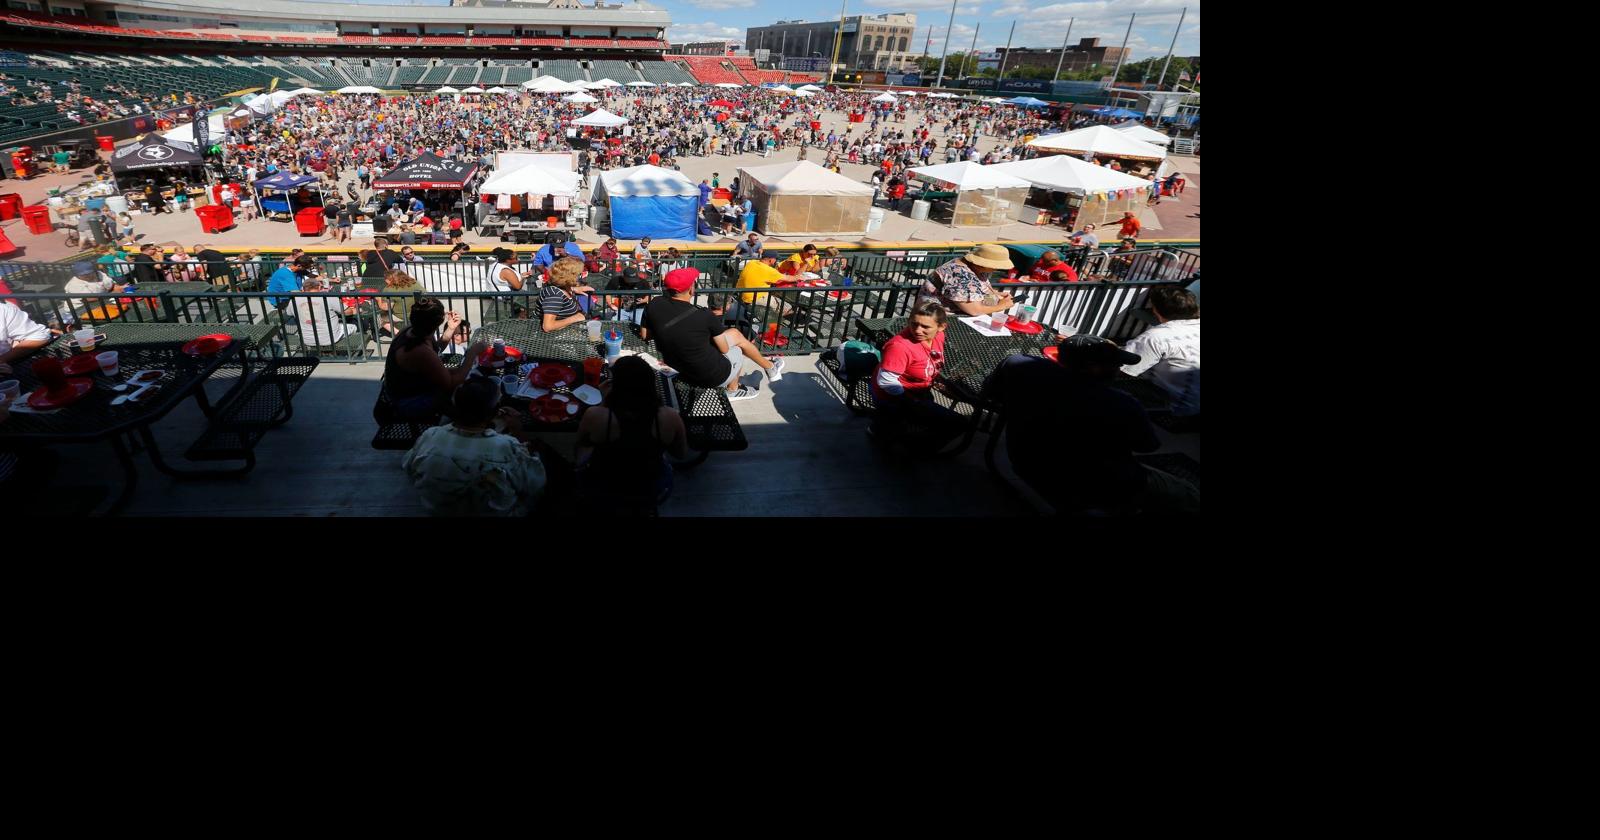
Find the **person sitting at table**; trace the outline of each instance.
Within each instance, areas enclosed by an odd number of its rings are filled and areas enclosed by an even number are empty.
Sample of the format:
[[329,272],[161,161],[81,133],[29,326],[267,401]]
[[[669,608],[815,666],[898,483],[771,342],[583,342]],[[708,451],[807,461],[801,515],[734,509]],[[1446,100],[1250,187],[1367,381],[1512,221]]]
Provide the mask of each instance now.
[[[269,278],[266,291],[283,293],[300,291],[304,277],[312,272],[315,266],[313,258],[302,254],[291,261],[287,261],[279,266]],[[287,297],[267,297],[268,302],[280,310],[286,307],[291,299]]]
[[138,285],[144,285],[150,283],[164,282],[166,278],[162,264],[160,246],[153,244],[147,244],[140,247],[139,252],[131,257],[130,261],[133,265],[133,275],[132,280]]
[[439,357],[439,348],[443,343],[435,337],[442,325],[446,336],[455,336],[462,321],[459,314],[445,311],[444,305],[434,298],[424,298],[413,306],[409,325],[396,336],[386,357],[383,388],[397,416],[408,419],[426,419],[448,412],[449,395],[468,377],[478,356],[491,345],[481,339],[467,347],[465,356],[455,369],[447,369]]
[[618,262],[620,258],[620,252],[617,247],[617,240],[613,237],[608,237],[604,243],[593,253],[594,257],[598,264],[590,267],[590,271],[604,271],[610,273],[618,272]]
[[[1076,271],[1060,257],[1056,251],[1048,250],[1043,253],[1030,270],[1029,277],[1035,282],[1056,282],[1060,280],[1071,282],[1077,282],[1079,277]],[[1058,276],[1065,274],[1064,279]]]
[[[89,322],[115,319],[121,311],[116,304],[97,297],[65,298],[59,314],[63,325],[77,322],[79,313]],[[97,269],[95,263],[81,261],[73,264],[73,277],[66,282],[63,291],[68,295],[79,295],[110,292],[116,284],[109,276]]]
[[1123,239],[1117,250],[1113,252],[1109,262],[1112,276],[1119,280],[1127,277],[1133,267],[1136,256],[1136,239]]
[[1157,323],[1127,343],[1123,350],[1140,358],[1140,362],[1124,365],[1122,373],[1149,379],[1172,398],[1172,414],[1176,417],[1197,417],[1200,412],[1200,309],[1193,292],[1173,286],[1162,286],[1151,290],[1148,299],[1149,307]]
[[[775,267],[777,260],[775,255],[767,254],[759,259],[748,261],[741,271],[734,288],[768,288],[779,282],[790,280]],[[745,293],[740,296],[742,303],[737,303],[731,317],[735,320],[739,320],[746,316],[746,308],[754,305],[769,306],[775,303],[771,295],[751,293]],[[775,316],[780,317],[788,311],[781,298],[776,300]]]
[[577,295],[595,292],[593,287],[580,283],[584,270],[582,262],[574,258],[566,257],[558,260],[551,268],[548,281],[540,290],[539,301],[542,313],[542,328],[548,333],[585,320],[586,298],[582,304]]
[[916,451],[936,452],[964,430],[966,421],[953,411],[935,403],[932,389],[944,390],[946,386],[937,378],[945,363],[945,343],[948,315],[938,301],[923,301],[913,309],[905,329],[884,344],[883,357],[872,383],[873,400],[877,410],[867,434],[878,441],[902,440]]
[[[426,511],[433,516],[527,516],[545,486],[546,476],[543,462],[522,439],[520,418],[514,411],[497,409],[501,395],[500,384],[491,378],[481,378],[463,382],[453,390],[451,401],[451,423],[426,430],[401,462]],[[506,422],[505,434],[492,429],[497,413]]]
[[[998,294],[987,278],[995,271],[1006,271],[1012,267],[1009,251],[1003,246],[991,243],[977,246],[959,258],[943,265],[929,274],[919,291],[917,303],[933,299],[943,304],[950,314],[971,316],[988,314],[1010,309],[1014,302],[1009,292]],[[984,298],[995,295],[998,302],[992,305],[984,304]]]
[[182,245],[175,245],[172,253],[166,256],[165,260],[168,265],[168,275],[173,282],[193,282],[199,280],[192,265],[195,260]]
[[[330,347],[357,330],[356,326],[345,321],[345,315],[354,322],[358,317],[354,306],[346,307],[342,305],[340,299],[320,296],[305,298],[295,301],[294,314],[300,329],[300,340],[306,347]],[[300,293],[322,295],[328,292],[328,286],[325,280],[318,276],[307,276],[302,282]]]
[[798,252],[785,259],[777,268],[780,272],[787,275],[796,276],[806,273],[811,273],[820,275],[821,261],[818,255],[818,248],[813,244],[808,243]]
[[12,302],[0,300],[0,369],[0,374],[11,374],[10,366],[4,364],[20,358],[49,343],[52,337],[51,330],[34,322],[27,313]]
[[488,268],[487,281],[496,292],[506,293],[507,296],[495,299],[497,316],[501,304],[508,305],[514,318],[526,318],[526,308],[521,298],[510,297],[509,293],[523,291],[528,280],[533,276],[533,272],[519,271],[515,265],[516,255],[512,250],[502,247],[497,247],[492,252],[494,263]]
[[632,257],[633,265],[649,270],[653,259],[653,254],[649,247],[652,241],[650,237],[646,236],[641,238],[632,253]]
[[640,334],[641,338],[655,341],[664,363],[678,371],[680,379],[689,384],[707,388],[722,387],[727,389],[730,401],[756,398],[758,391],[739,387],[739,381],[743,360],[748,359],[766,371],[769,383],[780,381],[785,365],[781,357],[769,360],[738,330],[726,327],[721,318],[693,304],[693,288],[700,274],[697,269],[685,268],[669,273],[662,282],[669,295],[655,297],[647,306]]
[[649,499],[658,504],[665,499],[672,489],[672,471],[663,453],[682,459],[688,455],[686,430],[678,411],[662,405],[655,379],[658,374],[644,360],[633,356],[620,358],[612,366],[612,377],[602,404],[588,409],[580,422],[576,447],[578,487],[581,501],[605,504],[620,501]]
[[734,257],[738,258],[761,259],[764,251],[763,244],[754,232],[748,234],[747,239],[735,246]]
[[585,258],[582,249],[575,243],[569,241],[565,231],[555,231],[549,235],[549,241],[536,254],[533,261],[534,268],[542,269],[552,265],[561,258],[570,256],[576,258],[581,262]]
[[1191,483],[1138,463],[1133,453],[1154,451],[1161,446],[1144,409],[1134,397],[1110,387],[1121,366],[1138,364],[1141,359],[1103,338],[1078,333],[1059,345],[1059,363],[1035,356],[1013,355],[1000,364],[983,385],[983,398],[1000,406],[1006,420],[1006,448],[1013,470],[1060,513],[1095,508],[1199,513],[1199,492]]

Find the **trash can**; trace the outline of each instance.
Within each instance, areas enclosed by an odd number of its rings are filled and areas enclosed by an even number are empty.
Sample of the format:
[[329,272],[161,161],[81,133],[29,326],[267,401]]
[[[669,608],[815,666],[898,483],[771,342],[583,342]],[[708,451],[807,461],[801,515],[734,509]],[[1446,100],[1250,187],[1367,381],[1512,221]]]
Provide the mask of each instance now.
[[882,208],[874,207],[869,210],[869,218],[867,226],[867,232],[873,232],[881,228],[885,219],[886,211]]
[[931,202],[920,200],[913,201],[910,218],[919,221],[927,221],[931,210]]
[[[110,212],[119,214],[128,211],[128,201],[126,197],[122,195],[113,195],[105,197],[106,209]],[[0,199],[4,199],[1,195]]]
[[37,235],[48,234],[54,232],[54,225],[50,217],[50,208],[45,205],[32,205],[23,207],[22,214],[30,233]]
[[103,151],[111,152],[115,152],[115,140],[112,136],[95,135],[95,139],[98,144],[98,148]]
[[295,221],[298,233],[302,235],[323,235],[326,225],[322,212],[322,208],[316,207],[306,207],[296,212]]
[[0,195],[0,220],[10,220],[21,217],[23,202],[19,194],[14,193]]

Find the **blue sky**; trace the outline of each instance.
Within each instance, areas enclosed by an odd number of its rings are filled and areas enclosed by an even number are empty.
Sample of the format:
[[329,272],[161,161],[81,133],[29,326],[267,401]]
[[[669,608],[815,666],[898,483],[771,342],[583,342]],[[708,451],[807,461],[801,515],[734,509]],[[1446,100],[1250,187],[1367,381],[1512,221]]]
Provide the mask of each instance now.
[[[970,45],[976,28],[979,49],[1004,46],[1013,21],[1017,21],[1013,47],[1060,47],[1069,19],[1075,19],[1070,37],[1073,43],[1084,37],[1100,37],[1102,45],[1119,46],[1132,13],[1138,15],[1129,41],[1133,60],[1165,55],[1183,7],[1189,7],[1174,54],[1200,55],[1200,3],[1196,0],[959,0],[949,42],[951,51],[965,51]],[[774,3],[757,0],[649,0],[670,11],[674,24],[668,34],[671,42],[728,38],[743,42],[746,27],[770,24],[779,19],[836,20],[840,4],[826,0],[787,0],[779,13]],[[931,27],[933,39],[930,55],[940,55],[951,8],[950,0],[847,0],[846,15],[909,12],[917,15],[916,50],[920,52]],[[448,0],[418,0],[410,5],[449,5]],[[366,4],[408,5],[391,0],[354,0]]]

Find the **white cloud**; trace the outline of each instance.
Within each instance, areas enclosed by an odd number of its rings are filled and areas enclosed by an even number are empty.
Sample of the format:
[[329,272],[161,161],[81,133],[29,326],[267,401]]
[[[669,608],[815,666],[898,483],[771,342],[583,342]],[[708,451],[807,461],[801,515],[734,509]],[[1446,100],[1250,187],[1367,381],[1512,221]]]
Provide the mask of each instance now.
[[745,37],[745,30],[741,28],[723,26],[715,22],[708,21],[699,23],[675,23],[668,28],[667,37],[670,43],[681,43],[725,39],[733,39],[742,42]]
[[755,0],[686,0],[688,4],[701,9],[719,10],[731,8],[748,8],[756,5]]
[[[949,9],[951,0],[901,0],[897,2],[893,0],[870,0],[866,5],[871,8],[892,11],[903,11],[942,9]],[[957,14],[976,12],[978,4],[968,0],[957,7]]]

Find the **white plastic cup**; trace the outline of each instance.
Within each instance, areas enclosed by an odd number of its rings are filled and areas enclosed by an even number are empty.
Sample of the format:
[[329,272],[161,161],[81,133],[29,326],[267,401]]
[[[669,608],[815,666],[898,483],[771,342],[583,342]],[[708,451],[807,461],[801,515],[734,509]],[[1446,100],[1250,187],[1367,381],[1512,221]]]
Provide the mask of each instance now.
[[588,340],[592,343],[601,341],[602,326],[601,321],[597,320],[590,320],[586,322],[587,334]]
[[89,351],[94,348],[96,332],[92,329],[85,329],[73,332],[73,338],[80,350]]
[[991,324],[992,329],[997,330],[1005,329],[1009,316],[1007,310],[1002,310],[992,313]]
[[1017,317],[1020,323],[1027,324],[1032,322],[1037,312],[1037,307],[1032,305],[1026,305],[1021,308]]
[[100,369],[106,376],[114,377],[118,375],[120,370],[119,355],[117,351],[108,351],[97,354],[95,358],[100,367]]

